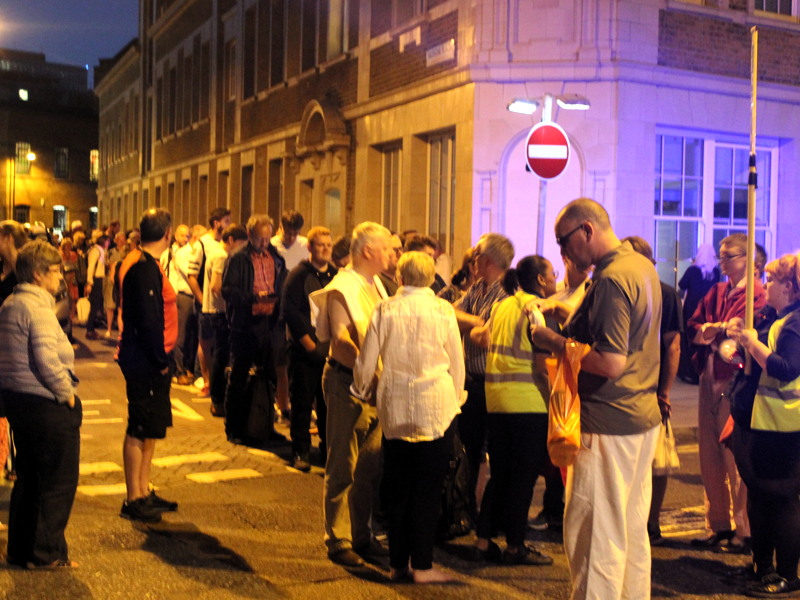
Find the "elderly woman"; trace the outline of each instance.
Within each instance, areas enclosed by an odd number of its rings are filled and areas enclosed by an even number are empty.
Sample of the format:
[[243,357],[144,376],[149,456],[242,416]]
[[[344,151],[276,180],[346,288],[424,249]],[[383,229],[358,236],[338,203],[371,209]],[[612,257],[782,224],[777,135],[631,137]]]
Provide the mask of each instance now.
[[394,296],[376,305],[354,372],[354,389],[362,397],[369,396],[380,358],[383,366],[377,385],[377,410],[383,430],[383,479],[382,498],[389,520],[389,544],[391,579],[398,580],[411,577],[415,583],[446,582],[450,577],[432,566],[434,540],[443,480],[448,467],[449,451],[452,446],[453,422],[460,409],[465,372],[461,341],[454,310],[445,300],[436,298],[430,288],[435,272],[434,260],[425,253],[413,251],[401,256],[397,268],[400,287]]
[[0,355],[0,384],[7,416],[14,432],[17,455],[17,479],[11,494],[7,560],[9,564],[29,568],[68,567],[75,566],[69,559],[64,533],[69,517],[78,481],[81,411],[80,402],[73,393],[77,380],[74,374],[74,351],[54,314],[54,297],[62,281],[60,252],[45,242],[33,241],[22,247],[18,254],[15,270],[19,283],[0,309],[0,347],[5,349]]
[[[735,372],[732,366],[721,360],[717,352],[719,344],[724,340],[726,323],[736,317],[743,318],[745,313],[746,255],[747,235],[734,233],[720,241],[720,267],[729,280],[713,286],[700,303],[687,324],[687,335],[699,348],[693,359],[700,371],[698,413],[698,433],[700,468],[706,499],[706,525],[711,530],[708,536],[692,540],[693,545],[712,549],[726,541],[725,551],[740,552],[746,550],[745,541],[750,535],[746,509],[747,491],[740,479],[732,452],[718,441],[730,414],[729,398],[723,394],[730,384]],[[754,280],[754,305],[756,313],[765,306],[764,291],[760,281]],[[735,530],[730,527],[732,511]]]
[[766,265],[767,280],[766,289],[767,304],[778,312],[775,318],[762,321],[757,330],[744,330],[741,318],[729,322],[728,334],[750,354],[753,360],[751,374],[738,377],[731,391],[732,415],[735,423],[731,443],[739,471],[748,488],[748,511],[752,535],[753,565],[745,570],[748,579],[755,582],[746,593],[758,597],[785,597],[799,593],[798,564],[800,557],[800,411],[797,406],[800,395],[800,259],[794,255],[786,255]]

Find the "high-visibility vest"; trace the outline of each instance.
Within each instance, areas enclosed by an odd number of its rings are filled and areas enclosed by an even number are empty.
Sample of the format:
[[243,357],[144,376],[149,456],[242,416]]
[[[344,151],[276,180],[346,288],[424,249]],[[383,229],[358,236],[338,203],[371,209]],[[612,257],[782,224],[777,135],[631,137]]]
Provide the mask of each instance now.
[[529,322],[523,311],[523,306],[538,297],[520,290],[514,295],[496,304],[492,310],[491,344],[487,354],[487,360],[485,376],[486,410],[491,413],[547,413],[547,402],[540,388],[546,388],[546,373],[542,382],[542,374],[537,378],[534,374],[534,354],[529,333]]
[[[800,432],[800,377],[790,381],[782,381],[768,375],[765,368],[760,377],[758,389],[755,395],[751,420],[751,428],[757,430],[783,432]],[[773,353],[776,349],[778,338],[788,316],[777,320],[770,327],[768,338],[768,346]]]

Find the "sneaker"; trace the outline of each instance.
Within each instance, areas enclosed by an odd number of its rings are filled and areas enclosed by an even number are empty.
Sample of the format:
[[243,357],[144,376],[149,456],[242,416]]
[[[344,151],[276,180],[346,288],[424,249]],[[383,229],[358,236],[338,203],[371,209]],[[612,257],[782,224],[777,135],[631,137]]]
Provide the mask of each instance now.
[[161,521],[161,513],[149,504],[146,497],[130,501],[124,501],[120,512],[120,517],[133,521],[138,521],[142,522],[153,523]]
[[292,461],[292,467],[302,472],[306,473],[311,470],[311,466],[307,457],[305,458],[299,454],[294,454]]
[[553,563],[552,558],[527,545],[524,545],[520,551],[512,553],[506,550],[502,556],[502,564],[511,565],[547,566]]
[[563,514],[554,514],[544,509],[542,509],[535,518],[529,521],[528,526],[530,529],[538,531],[548,530],[561,530],[563,526]]
[[146,498],[149,505],[156,510],[160,512],[173,512],[178,510],[178,503],[173,501],[169,501],[158,496],[155,492],[155,490],[151,490],[150,494]]

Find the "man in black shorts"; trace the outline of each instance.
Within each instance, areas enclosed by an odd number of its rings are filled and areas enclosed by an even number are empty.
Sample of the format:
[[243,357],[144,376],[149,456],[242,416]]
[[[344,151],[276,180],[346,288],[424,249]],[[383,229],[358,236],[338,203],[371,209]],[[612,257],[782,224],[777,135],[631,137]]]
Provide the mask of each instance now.
[[156,440],[165,438],[167,428],[172,425],[170,398],[171,373],[169,356],[175,345],[178,331],[176,295],[159,263],[159,258],[169,244],[171,236],[171,217],[167,211],[154,207],[143,214],[140,224],[141,246],[128,254],[120,267],[121,306],[123,327],[118,354],[118,362],[125,378],[129,410],[129,420],[123,447],[123,456],[127,495],[119,516],[135,521],[154,522],[161,520],[161,512],[177,510],[177,503],[162,499],[149,489],[149,476]]

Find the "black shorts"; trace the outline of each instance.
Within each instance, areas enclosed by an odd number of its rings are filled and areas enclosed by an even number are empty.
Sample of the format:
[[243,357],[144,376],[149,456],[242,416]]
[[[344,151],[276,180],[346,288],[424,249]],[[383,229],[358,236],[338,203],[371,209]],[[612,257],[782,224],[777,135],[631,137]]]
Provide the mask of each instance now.
[[164,439],[166,435],[166,429],[172,426],[172,418],[170,398],[171,373],[161,374],[153,367],[149,365],[127,365],[119,364],[126,380],[126,388],[128,400],[128,423],[126,434],[139,440],[150,439]]
[[199,334],[201,340],[214,340],[218,334],[219,331],[227,327],[226,317],[224,313],[199,313]]

